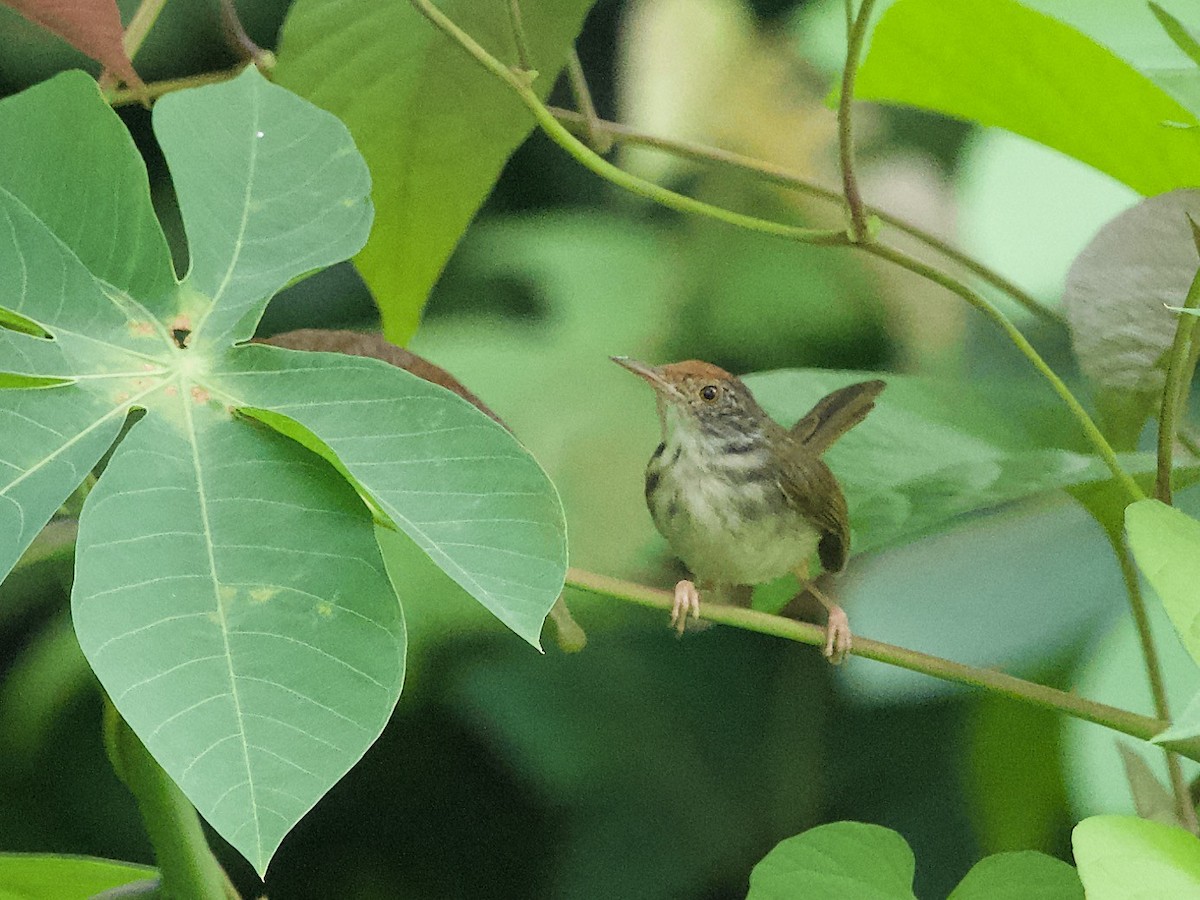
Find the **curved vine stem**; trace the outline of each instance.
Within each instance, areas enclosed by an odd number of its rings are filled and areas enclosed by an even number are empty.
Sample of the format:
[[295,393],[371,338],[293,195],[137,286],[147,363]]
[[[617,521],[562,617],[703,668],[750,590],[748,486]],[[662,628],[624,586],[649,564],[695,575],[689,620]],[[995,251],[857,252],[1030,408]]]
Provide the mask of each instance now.
[[854,165],[853,119],[851,113],[855,83],[862,47],[874,0],[861,0],[857,15],[853,14],[853,0],[844,0],[846,17],[848,23],[847,50],[840,90],[837,119],[838,123],[839,151],[844,196],[850,220],[850,231],[856,243],[865,242],[869,237],[867,220],[858,186]]
[[[1196,356],[1191,347],[1191,337],[1196,321],[1196,316],[1183,311],[1179,316],[1172,346],[1168,355],[1167,372],[1161,407],[1157,440],[1157,471],[1155,489],[1155,497],[1166,504],[1172,504],[1171,474],[1173,466],[1173,447],[1176,435],[1178,416],[1195,367]],[[1200,271],[1191,282],[1182,310],[1194,310],[1200,307]]]
[[410,0],[413,6],[437,28],[457,43],[489,71],[505,82],[521,99],[544,132],[582,165],[618,186],[679,211],[695,213],[753,231],[808,243],[835,246],[854,246],[925,277],[956,293],[999,325],[1040,374],[1044,376],[1066,404],[1087,437],[1131,499],[1142,499],[1145,494],[1121,465],[1113,449],[1089,415],[1068,388],[1006,316],[985,298],[957,280],[902,252],[878,243],[867,237],[861,242],[845,231],[800,228],[725,210],[666,189],[626,172],[604,160],[564,127],[534,92],[515,74],[460,28],[428,0]]
[[[581,134],[591,142],[589,128],[605,136],[609,142],[649,148],[690,160],[718,165],[747,173],[765,182],[829,202],[841,204],[844,200],[843,194],[773,164],[727,150],[686,141],[650,135],[623,124],[597,118],[589,123],[585,114],[556,107],[549,107],[551,114],[574,133]],[[1061,312],[1045,305],[1011,281],[943,240],[906,220],[864,203],[865,212],[932,249],[1011,298],[1030,312],[1059,327],[1067,322]]]
[[608,181],[635,194],[678,211],[700,215],[753,231],[806,243],[835,246],[847,246],[850,242],[849,236],[841,230],[803,228],[765,220],[724,209],[672,191],[629,173],[606,161],[578,139],[558,121],[537,95],[522,79],[460,28],[428,0],[410,0],[413,6],[438,29],[458,44],[489,71],[508,85],[531,112],[538,124],[549,137],[582,165]]
[[1131,501],[1146,499],[1141,488],[1122,466],[1115,451],[1090,416],[1067,386],[1013,323],[993,304],[963,283],[933,267],[892,247],[873,241],[856,245],[865,252],[890,261],[955,293],[998,325],[1030,363],[1049,383],[1071,412],[1090,442],[1095,448]]
[[[1147,741],[1166,727],[1165,721],[1092,701],[1074,694],[1024,680],[993,669],[983,669],[855,635],[852,655],[885,663],[958,684],[985,689],[1006,697],[1046,709],[1054,710]],[[826,639],[824,629],[816,625],[745,608],[707,603],[701,610],[701,617],[709,621],[815,646],[823,646]],[[567,585],[576,589],[667,612],[673,607],[673,597],[665,591],[572,567],[568,572]]]

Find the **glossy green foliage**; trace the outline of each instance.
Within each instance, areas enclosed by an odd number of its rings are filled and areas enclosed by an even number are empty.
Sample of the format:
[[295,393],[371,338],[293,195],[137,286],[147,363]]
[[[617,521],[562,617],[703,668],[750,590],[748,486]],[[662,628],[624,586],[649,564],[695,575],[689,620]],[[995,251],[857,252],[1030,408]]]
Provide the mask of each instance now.
[[[276,76],[280,83],[339,116],[348,126],[371,169],[378,218],[370,239],[355,261],[379,306],[386,336],[398,343],[406,343],[417,327],[428,293],[473,216],[492,188],[506,160],[533,130],[533,119],[512,91],[431,25],[410,3],[369,0],[300,0],[292,6],[283,30]],[[534,88],[544,96],[550,91],[593,0],[555,0],[525,5],[521,13],[536,77]],[[437,5],[463,29],[496,56],[516,66],[516,53],[507,4],[454,0]]]
[[[889,828],[858,822],[833,822],[782,841],[752,870],[748,900],[787,900],[798,897],[853,897],[857,900],[915,900],[912,886],[915,869],[914,855],[904,837]],[[1000,853],[977,862],[950,895],[949,900],[1082,900],[1084,893],[1078,876],[1070,865],[1035,851]]]
[[1200,143],[1184,130],[1162,126],[1164,122],[1195,124],[1197,117],[1144,75],[1104,47],[1069,26],[1011,0],[965,0],[951,4],[933,0],[898,0],[878,21],[855,88],[858,98],[912,105],[1021,134],[1093,166],[1147,196],[1194,184],[1200,161]]
[[1086,889],[1088,900],[1127,900],[1132,897],[1149,896],[1168,898],[1200,897],[1200,840],[1183,829],[1156,822],[1125,816],[1103,815],[1089,818],[1079,823],[1073,831],[1072,842],[1080,877]]
[[[558,496],[537,464],[504,429],[452,393],[378,361],[246,345],[270,296],[290,280],[353,254],[366,239],[372,216],[368,172],[342,123],[250,70],[227,84],[166,96],[155,108],[155,129],[171,170],[189,243],[190,272],[177,283],[134,147],[88,77],[66,74],[0,105],[0,134],[23,136],[0,193],[0,306],[33,328],[0,331],[0,416],[7,433],[0,476],[0,568],[5,574],[47,520],[121,435],[81,513],[72,608],[79,645],[119,711],[206,819],[262,873],[286,833],[375,740],[399,697],[405,662],[405,627],[393,584],[404,572],[386,573],[375,534],[376,519],[403,532],[467,591],[532,644],[563,580],[565,544]],[[67,127],[97,135],[94,144],[65,139]]]

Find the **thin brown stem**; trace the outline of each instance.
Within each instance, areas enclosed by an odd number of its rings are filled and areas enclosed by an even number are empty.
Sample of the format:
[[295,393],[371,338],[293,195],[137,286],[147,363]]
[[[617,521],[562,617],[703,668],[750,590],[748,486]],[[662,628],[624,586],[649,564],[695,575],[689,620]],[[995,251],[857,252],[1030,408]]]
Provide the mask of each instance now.
[[[592,125],[605,134],[615,143],[646,147],[684,158],[718,165],[747,173],[763,181],[826,201],[840,204],[844,202],[842,193],[813,182],[774,164],[726,150],[686,141],[654,136],[625,125],[598,118]],[[1010,297],[1033,314],[1056,325],[1065,325],[1065,318],[1060,312],[1045,305],[1011,281],[929,232],[901,218],[869,205],[864,205],[865,212],[926,245]],[[586,136],[588,124],[580,113],[550,106],[551,113],[568,129]]]
[[[1185,385],[1190,384],[1195,365],[1195,354],[1191,352],[1191,337],[1196,321],[1196,316],[1185,312],[1179,314],[1172,346],[1169,352],[1159,420],[1157,447],[1157,469],[1155,489],[1155,497],[1166,504],[1172,504],[1171,476],[1173,464],[1173,450],[1177,429],[1177,420],[1186,395]],[[1200,271],[1191,283],[1182,308],[1186,310],[1195,310],[1200,304]]]
[[[111,106],[116,107],[151,100],[175,91],[228,81],[240,74],[245,69],[245,65],[239,65],[230,69],[204,73],[183,78],[164,80],[147,84],[144,91],[124,89],[106,92],[106,98]],[[260,69],[273,67],[275,57],[268,51],[263,51],[262,58],[256,62]]]
[[508,7],[511,29],[517,53],[519,67],[523,73],[535,73],[523,25],[523,20],[519,0],[508,0]]
[[600,126],[600,122],[577,51],[572,47],[568,53],[566,68],[569,84],[584,125],[584,136],[590,148],[598,154],[605,155],[610,151],[613,145],[613,136]]
[[253,41],[245,30],[236,9],[234,0],[219,0],[222,26],[226,39],[232,48],[244,58],[257,63],[264,52],[262,48]]
[[[868,238],[867,220],[854,169],[854,142],[851,109],[853,101],[854,87],[862,47],[874,0],[862,0],[847,35],[847,51],[841,82],[837,117],[839,142],[839,155],[844,195],[851,223],[850,230],[855,242],[862,242]],[[851,20],[851,7],[853,0],[845,0],[847,20]]]
[[[1147,741],[1166,727],[1165,721],[1085,699],[1076,695],[1022,679],[991,669],[982,669],[901,647],[856,636],[851,655],[874,660],[959,684],[986,689],[998,694],[1045,709],[1051,709]],[[826,642],[825,630],[819,626],[740,607],[709,604],[701,608],[701,617],[713,622],[820,647]],[[673,596],[665,591],[572,567],[568,572],[567,585],[576,589],[664,611],[672,609]]]
[[[1112,538],[1112,545],[1119,564],[1143,654],[1156,716],[1163,721],[1170,721],[1170,712],[1161,665],[1149,621],[1144,598],[1141,591],[1137,569],[1127,545],[1119,535]],[[1198,833],[1197,815],[1178,755],[1170,751],[1165,751],[1170,780],[1180,821],[1193,833]]]

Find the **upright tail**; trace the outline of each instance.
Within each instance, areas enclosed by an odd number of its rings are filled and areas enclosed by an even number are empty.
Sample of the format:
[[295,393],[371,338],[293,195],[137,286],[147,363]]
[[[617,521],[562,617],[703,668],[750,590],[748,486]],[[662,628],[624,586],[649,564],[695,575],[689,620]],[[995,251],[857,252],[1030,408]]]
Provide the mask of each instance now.
[[818,402],[811,411],[794,425],[791,430],[792,436],[818,454],[822,453],[851,428],[864,419],[874,406],[875,399],[887,384],[881,380],[871,380],[850,385],[830,393]]

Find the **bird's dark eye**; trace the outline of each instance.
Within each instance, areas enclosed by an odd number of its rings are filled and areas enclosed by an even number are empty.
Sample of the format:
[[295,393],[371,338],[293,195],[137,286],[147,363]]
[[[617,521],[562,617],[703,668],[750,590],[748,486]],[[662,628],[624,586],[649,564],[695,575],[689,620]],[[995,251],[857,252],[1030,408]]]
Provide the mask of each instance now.
[[701,389],[700,394],[703,399],[707,401],[715,400],[718,394],[718,390],[716,386],[712,385],[707,385]]

